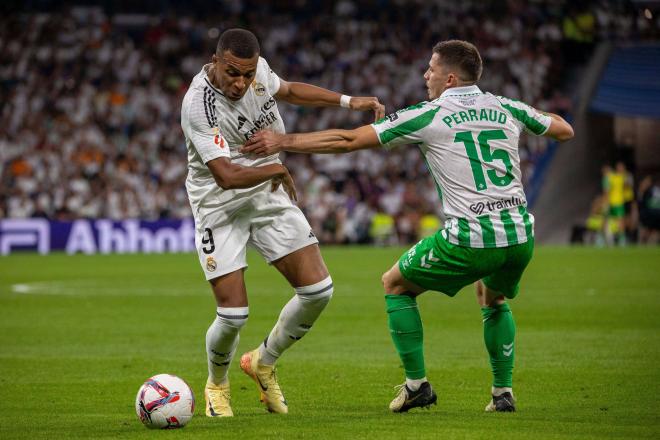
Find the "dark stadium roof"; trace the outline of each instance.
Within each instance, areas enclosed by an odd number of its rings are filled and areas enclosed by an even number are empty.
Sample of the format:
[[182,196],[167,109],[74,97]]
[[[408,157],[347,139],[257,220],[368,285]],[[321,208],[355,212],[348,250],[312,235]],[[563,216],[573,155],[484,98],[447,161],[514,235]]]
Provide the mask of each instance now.
[[622,115],[660,118],[660,44],[642,45],[627,47],[620,47],[614,50],[606,67],[591,105],[591,109],[600,112]]

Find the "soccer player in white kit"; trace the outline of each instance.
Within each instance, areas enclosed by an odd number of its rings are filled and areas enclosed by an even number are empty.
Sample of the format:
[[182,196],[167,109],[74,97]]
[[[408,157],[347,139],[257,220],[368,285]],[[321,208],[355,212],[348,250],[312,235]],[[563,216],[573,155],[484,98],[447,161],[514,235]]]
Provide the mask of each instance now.
[[288,406],[275,376],[275,362],[285,350],[307,333],[332,296],[333,283],[320,253],[317,240],[302,212],[290,201],[296,198],[294,183],[276,154],[261,158],[240,154],[238,150],[255,132],[265,128],[284,134],[284,125],[277,107],[277,98],[299,105],[318,106],[338,106],[374,111],[377,119],[384,115],[384,108],[375,97],[352,97],[303,83],[287,82],[279,78],[260,55],[259,43],[253,33],[242,29],[230,29],[221,34],[213,59],[194,78],[182,102],[181,121],[188,151],[188,173],[186,184],[196,228],[195,242],[202,268],[211,285],[217,304],[216,318],[207,331],[206,342],[209,375],[205,390],[206,416],[233,416],[227,372],[239,341],[239,331],[248,319],[248,301],[244,279],[247,243],[253,245],[266,260],[282,273],[295,290],[295,294],[282,310],[277,323],[261,345],[241,357],[240,366],[257,384],[261,400],[271,413],[288,413]]
[[416,244],[382,277],[391,336],[405,369],[406,380],[389,406],[394,413],[436,404],[437,397],[426,377],[423,350],[423,329],[415,297],[427,290],[436,290],[453,297],[463,286],[475,283],[484,326],[484,341],[489,355],[493,379],[491,394],[486,411],[510,412],[516,410],[512,389],[515,325],[510,307],[504,299],[513,299],[518,293],[520,279],[534,252],[533,216],[527,212],[521,177],[518,140],[522,131],[563,141],[573,137],[572,127],[558,115],[540,112],[524,103],[482,92],[476,84],[482,73],[482,60],[475,46],[465,41],[451,40],[436,44],[424,76],[430,100],[396,112],[375,123],[352,130],[329,130],[315,133],[282,135],[266,131],[254,135],[241,151],[259,154],[272,154],[283,150],[312,153],[338,153],[378,147],[390,148],[407,144],[418,144],[436,183],[447,221],[443,229]]

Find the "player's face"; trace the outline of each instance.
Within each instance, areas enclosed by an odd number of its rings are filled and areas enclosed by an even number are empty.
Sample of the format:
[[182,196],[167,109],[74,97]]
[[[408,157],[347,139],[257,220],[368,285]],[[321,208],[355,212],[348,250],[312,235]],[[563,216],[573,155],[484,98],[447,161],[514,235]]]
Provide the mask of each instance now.
[[450,71],[441,61],[440,56],[434,52],[429,62],[429,66],[424,76],[426,83],[429,99],[433,100],[437,98],[448,88],[457,86],[458,80],[457,75]]
[[215,76],[216,84],[227,98],[236,101],[241,99],[245,94],[254,80],[256,72],[259,54],[247,59],[237,57],[228,50],[221,56],[213,55],[212,59],[215,67]]

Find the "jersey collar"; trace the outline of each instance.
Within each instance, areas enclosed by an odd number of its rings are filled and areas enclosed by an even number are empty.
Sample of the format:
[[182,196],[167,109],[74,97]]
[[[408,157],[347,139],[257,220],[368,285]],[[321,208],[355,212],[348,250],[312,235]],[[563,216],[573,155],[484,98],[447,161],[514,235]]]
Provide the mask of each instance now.
[[203,78],[206,84],[215,92],[223,96],[225,95],[218,89],[214,86],[212,84],[209,77],[208,76],[208,70],[211,65],[210,63],[203,66],[202,71]]
[[444,91],[440,97],[459,96],[476,94],[480,94],[484,93],[475,85],[471,85],[469,86],[457,87],[453,87]]

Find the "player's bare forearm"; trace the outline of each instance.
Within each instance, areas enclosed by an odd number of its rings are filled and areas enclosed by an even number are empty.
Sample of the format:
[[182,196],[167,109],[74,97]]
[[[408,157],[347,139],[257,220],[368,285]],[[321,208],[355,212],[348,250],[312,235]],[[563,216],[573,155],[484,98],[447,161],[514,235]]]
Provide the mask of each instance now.
[[329,154],[346,153],[356,150],[355,145],[356,136],[352,130],[331,129],[319,132],[307,133],[298,133],[286,135],[282,143],[282,150],[291,152],[310,153],[322,153]]
[[227,158],[219,158],[209,161],[207,164],[213,175],[218,185],[225,190],[230,189],[249,188],[274,178],[281,178],[286,172],[286,168],[280,164],[272,164],[256,167],[247,167],[231,163]]
[[574,132],[572,126],[560,116],[556,114],[548,112],[542,112],[551,117],[552,120],[551,125],[544,135],[552,138],[559,141],[565,141],[570,139],[574,137]]
[[310,133],[280,134],[265,130],[257,133],[242,147],[241,152],[249,153],[262,157],[282,151],[305,153],[337,154],[350,152],[362,149],[378,147],[380,144],[375,130],[369,124],[353,130],[334,129]]
[[[306,83],[281,81],[279,92],[274,96],[277,98],[293,104],[307,106],[340,106],[341,94],[333,91]],[[376,97],[351,97],[348,104],[350,109],[361,111],[374,111],[375,121],[385,116],[385,108]]]
[[298,105],[311,106],[339,106],[341,94],[320,87],[305,83],[295,82],[288,82],[281,89],[276,96],[287,102]]

